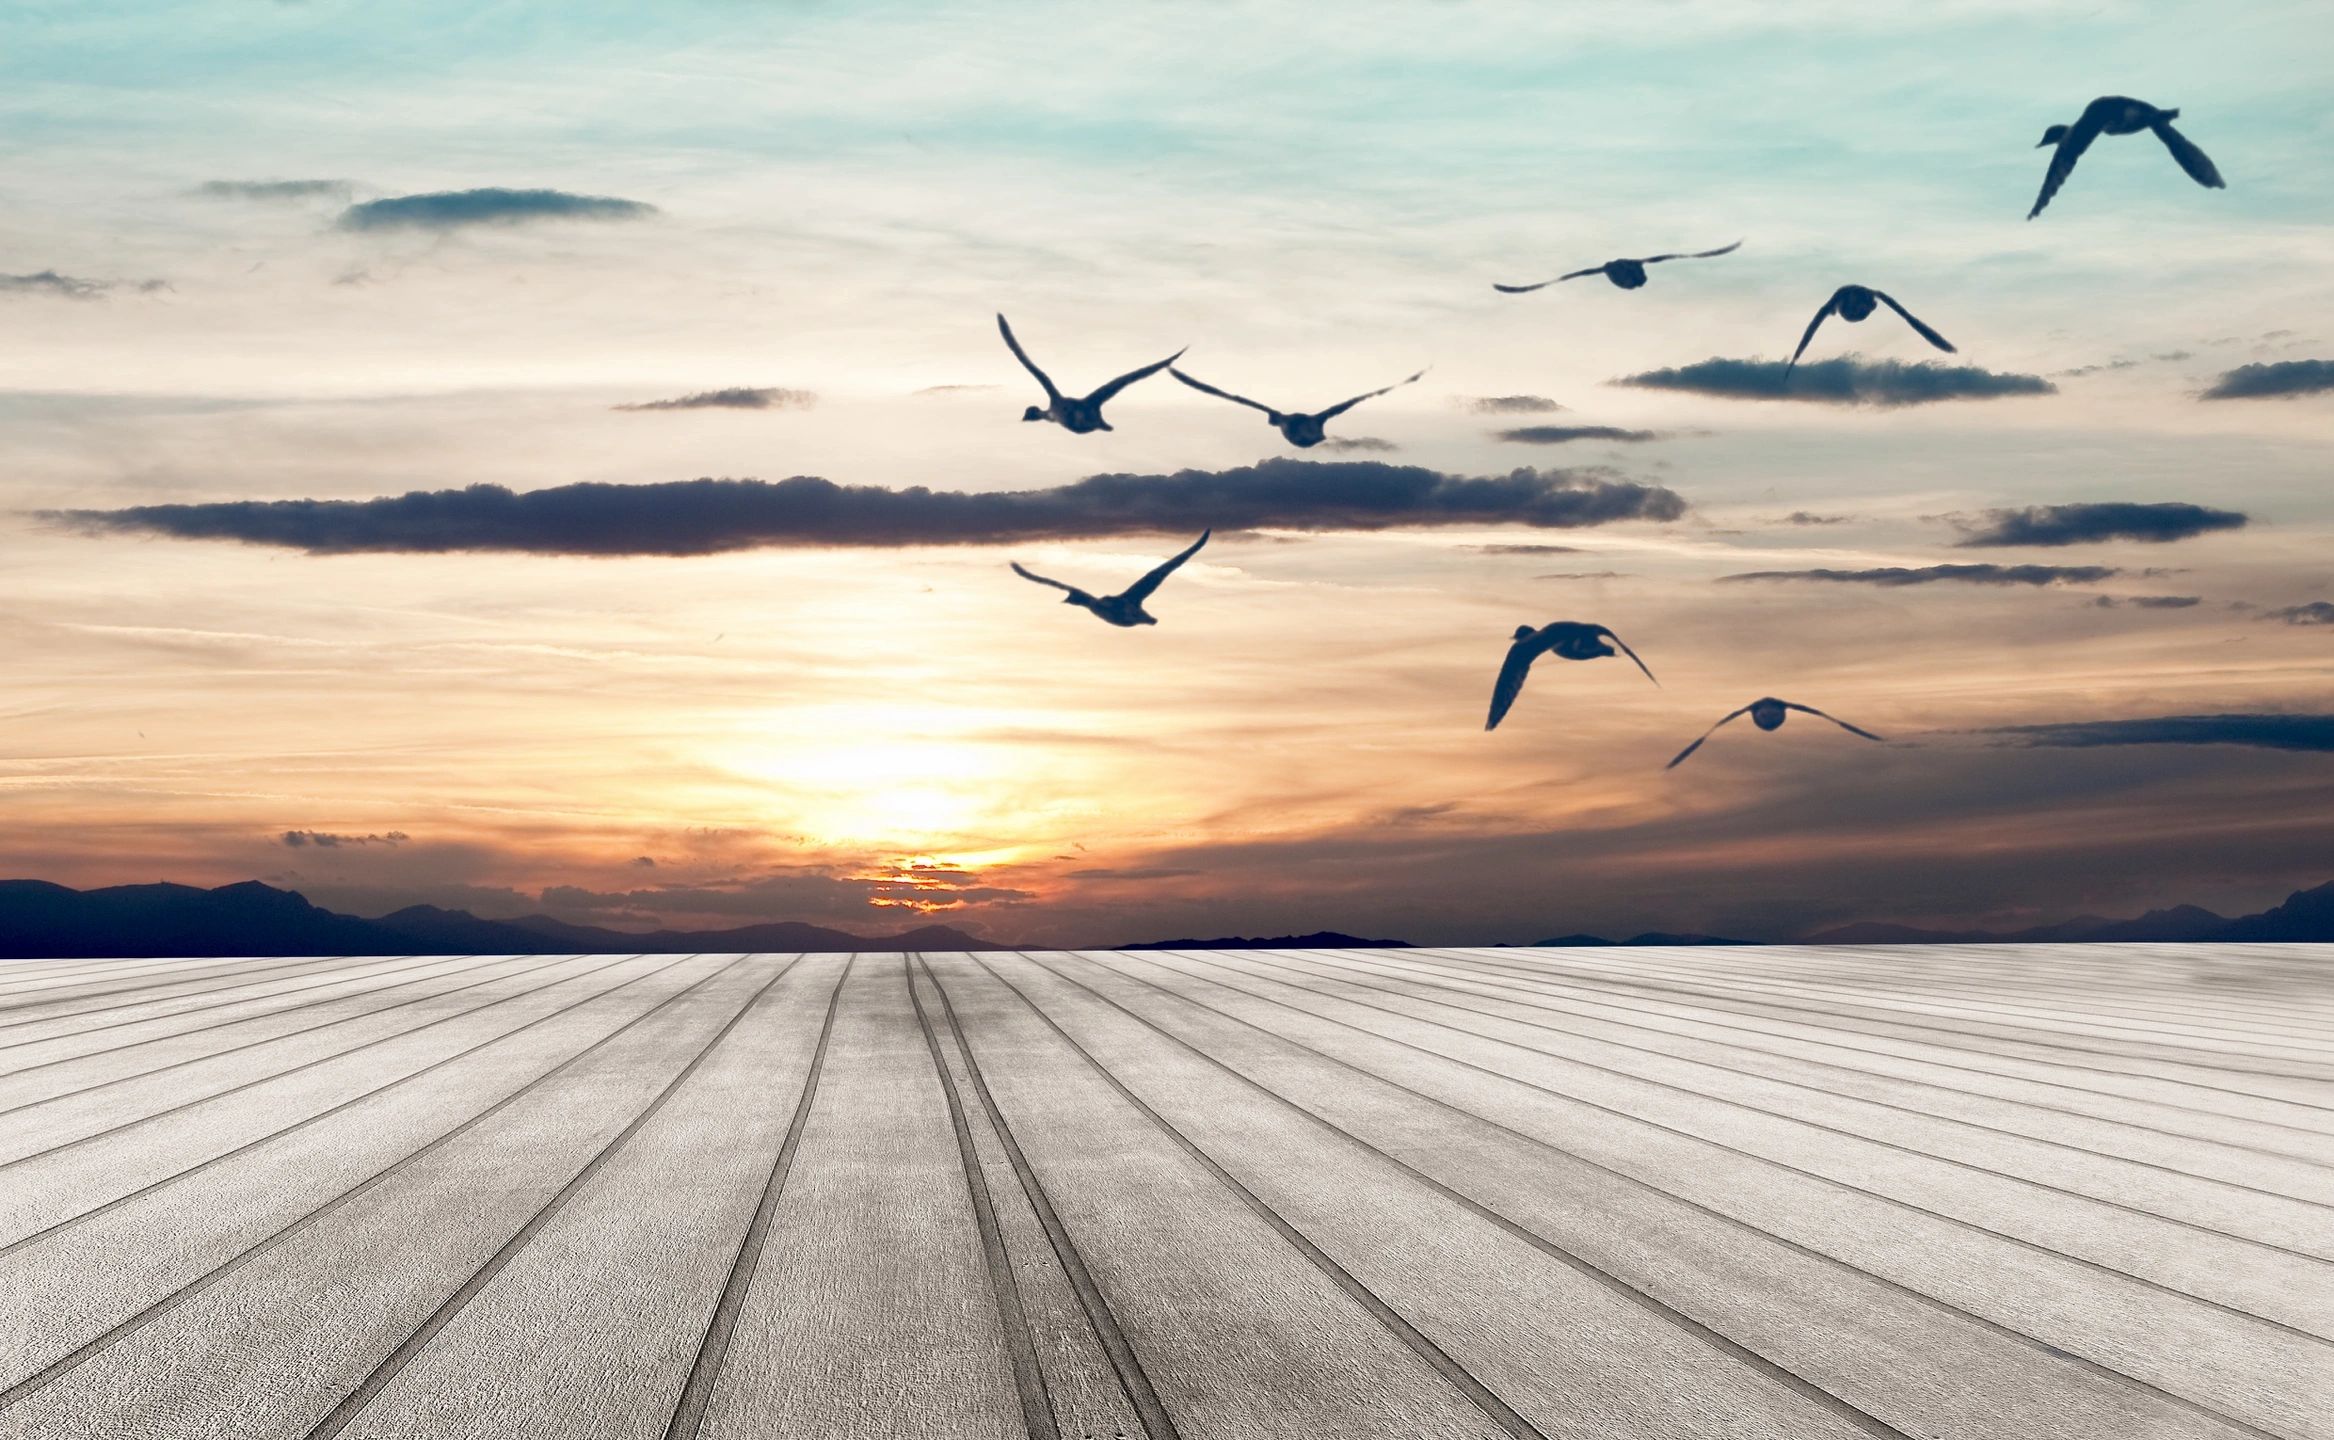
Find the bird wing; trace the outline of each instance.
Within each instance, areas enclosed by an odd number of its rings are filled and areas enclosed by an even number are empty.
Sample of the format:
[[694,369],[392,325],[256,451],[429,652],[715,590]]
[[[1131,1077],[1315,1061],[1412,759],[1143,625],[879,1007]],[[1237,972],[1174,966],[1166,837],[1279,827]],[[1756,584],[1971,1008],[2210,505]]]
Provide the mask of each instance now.
[[1669,253],[1645,258],[1638,263],[1648,264],[1684,258],[1712,258],[1730,253],[1739,248],[1743,242],[1739,240],[1724,247],[1705,252]]
[[1528,293],[1562,281],[1601,273],[1604,267],[1598,266],[1567,273],[1548,281],[1525,285],[1512,285],[1495,283],[1493,288],[1499,292],[1515,294]]
[[1320,412],[1314,419],[1324,422],[1341,414],[1358,404],[1419,380],[1427,371],[1423,370],[1394,384],[1354,397]]
[[1062,398],[1060,392],[1050,379],[1029,357],[1018,342],[1004,316],[999,312],[997,319],[1000,332],[1006,344],[1019,361],[1039,381],[1050,401]]
[[2104,110],[2094,101],[2061,138],[2056,148],[2035,202],[2027,218],[2031,220],[2040,214],[2069,177],[2080,157],[2101,132],[2105,117]]
[[1664,768],[1674,768],[1697,750],[1722,726],[1749,712],[1752,707],[1747,705],[1725,716],[1671,760]]
[[1017,562],[1009,562],[1011,568],[1025,579],[1066,592],[1075,599],[1089,600],[1093,598],[1089,593],[1071,585],[1039,575],[1023,567]]
[[1949,353],[1957,353],[1955,346],[1936,331],[1913,315],[1885,292],[1874,290],[1873,294],[1898,314],[1918,333],[1936,348]]
[[1169,367],[1184,352],[1181,350],[1163,360],[1127,373],[1116,378],[1085,397],[1087,403],[1098,406],[1106,402],[1129,385]]
[[1838,304],[1838,292],[1833,296],[1818,311],[1805,330],[1799,344],[1786,368],[1786,376],[1801,357],[1824,320],[1834,313]]
[[1277,416],[1280,412],[1253,400],[1218,388],[1199,381],[1178,369],[1170,367],[1170,373],[1184,384],[1194,389],[1262,411],[1271,416]]
[[2152,128],[2183,170],[2199,184],[2208,188],[2226,188],[2225,183],[2211,160],[2168,121],[2159,121]]
[[1542,648],[1536,635],[1516,640],[1509,648],[1496,680],[1485,727],[1486,731],[1495,729],[1517,699],[1532,665]]
[[1825,719],[1852,733],[1871,740],[1884,742],[1884,738],[1812,707],[1792,702],[1782,702],[1787,709],[1795,710]]
[[1127,589],[1120,598],[1139,603],[1152,594],[1167,577],[1206,544],[1212,533],[1212,528],[1203,533],[1194,543],[1155,568]]
[[1597,632],[1609,640],[1632,659],[1647,676],[1658,687],[1659,683],[1650,670],[1635,652],[1613,632],[1608,628],[1600,625],[1593,627]]

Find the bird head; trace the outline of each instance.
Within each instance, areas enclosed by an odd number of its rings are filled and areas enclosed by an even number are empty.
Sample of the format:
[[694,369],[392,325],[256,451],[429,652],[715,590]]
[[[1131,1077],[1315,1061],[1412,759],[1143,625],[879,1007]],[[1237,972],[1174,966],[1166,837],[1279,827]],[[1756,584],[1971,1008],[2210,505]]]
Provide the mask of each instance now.
[[2045,131],[2036,148],[2043,148],[2057,145],[2067,133],[2068,127],[2062,124],[2054,124]]
[[1026,408],[1022,420],[1026,422],[1034,422],[1043,421],[1046,417],[1044,410],[1033,405]]
[[1520,625],[1513,633],[1511,639],[1518,641],[1529,639],[1537,633],[1534,626],[1526,625]]

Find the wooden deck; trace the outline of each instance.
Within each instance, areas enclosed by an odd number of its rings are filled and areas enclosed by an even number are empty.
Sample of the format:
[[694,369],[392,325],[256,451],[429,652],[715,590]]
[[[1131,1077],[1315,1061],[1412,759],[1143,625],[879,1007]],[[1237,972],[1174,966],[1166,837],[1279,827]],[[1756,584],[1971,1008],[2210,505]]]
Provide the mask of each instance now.
[[619,956],[14,963],[0,966],[0,1435],[36,1440],[288,1437],[1326,1437],[2100,1437],[2334,1437],[2334,947],[2083,947]]

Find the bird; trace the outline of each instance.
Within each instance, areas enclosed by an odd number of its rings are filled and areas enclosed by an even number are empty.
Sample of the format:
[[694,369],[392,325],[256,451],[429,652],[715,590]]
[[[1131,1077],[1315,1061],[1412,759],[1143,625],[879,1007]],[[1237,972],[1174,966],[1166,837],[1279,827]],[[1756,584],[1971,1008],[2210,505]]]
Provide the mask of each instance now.
[[1325,423],[1362,402],[1419,380],[1426,372],[1422,370],[1399,382],[1349,399],[1319,412],[1309,413],[1284,413],[1250,399],[1207,384],[1171,366],[1170,373],[1188,387],[1264,412],[1268,424],[1279,430],[1294,447],[1307,448],[1320,444],[1325,437]]
[[1077,434],[1114,429],[1101,415],[1101,406],[1131,384],[1170,366],[1184,352],[1180,350],[1163,361],[1126,373],[1082,398],[1065,396],[1022,348],[1001,312],[996,316],[1000,333],[1013,354],[1038,381],[1049,399],[1047,407],[1029,406],[1021,419],[1026,422],[1052,421]]
[[1885,292],[1856,284],[1842,285],[1811,320],[1785,371],[1786,379],[1825,319],[1835,314],[1849,323],[1861,322],[1873,313],[1876,303],[1884,303],[1898,314],[1918,333],[1936,348],[1949,353],[1957,353],[1954,345],[1912,314]]
[[1082,606],[1110,625],[1132,627],[1159,623],[1143,607],[1143,603],[1169,575],[1207,543],[1212,533],[1212,527],[1190,546],[1156,567],[1120,594],[1098,597],[1079,588],[1034,573],[1013,561],[1010,567],[1025,579],[1067,592],[1063,603]]
[[1754,701],[1728,714],[1669,762],[1665,769],[1674,768],[1697,750],[1720,728],[1734,719],[1747,714],[1762,731],[1775,731],[1783,725],[1789,711],[1795,710],[1825,719],[1854,734],[1873,741],[1884,741],[1883,737],[1841,720],[1817,709],[1774,697],[1765,697]]
[[1550,280],[1527,285],[1493,284],[1496,291],[1513,294],[1528,293],[1562,281],[1601,273],[1620,289],[1635,289],[1644,286],[1648,279],[1644,266],[1679,259],[1712,258],[1730,253],[1739,248],[1743,242],[1739,240],[1727,246],[1704,252],[1670,253],[1636,259],[1616,259],[1599,266],[1573,271]]
[[2055,152],[2028,219],[2038,216],[2069,177],[2080,157],[2100,134],[2127,135],[2151,129],[2190,178],[2204,188],[2225,188],[2225,182],[2210,159],[2170,123],[2181,111],[2160,109],[2129,97],[2109,96],[2092,100],[2073,125],[2051,125],[2035,148],[2055,147]]
[[1616,645],[1658,686],[1659,682],[1639,656],[1604,625],[1561,620],[1537,629],[1528,625],[1517,627],[1497,678],[1485,727],[1486,731],[1495,729],[1517,699],[1531,666],[1540,655],[1551,653],[1568,660],[1584,661],[1616,655]]

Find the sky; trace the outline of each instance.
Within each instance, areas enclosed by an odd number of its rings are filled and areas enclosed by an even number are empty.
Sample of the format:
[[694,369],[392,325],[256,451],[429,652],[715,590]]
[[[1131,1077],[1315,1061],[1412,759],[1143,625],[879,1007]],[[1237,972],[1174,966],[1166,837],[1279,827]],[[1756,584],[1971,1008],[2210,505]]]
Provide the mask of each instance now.
[[[0,874],[87,885],[263,879],[360,915],[420,902],[637,929],[803,919],[874,935],[930,921],[1037,946],[1334,929],[1439,944],[1662,930],[1784,939],[1855,920],[2007,926],[2191,902],[2241,914],[2334,875],[2334,33],[2311,3],[1271,4],[282,3],[11,5],[0,33]],[[1207,383],[1295,410],[1427,374],[1330,422],[1340,446],[1293,450],[1259,415],[1155,375],[1109,402],[1110,433],[1020,423],[1039,390],[998,339],[996,313],[1071,392],[1167,356]],[[2173,106],[2228,188],[2194,185],[2150,135],[2101,138],[2039,219],[2025,218],[2050,156],[2035,141],[2102,93]],[[1512,631],[1564,619],[1606,624],[1651,666],[1544,659],[1496,732],[1484,709]],[[1214,525],[1214,540],[1150,599],[1156,627],[1111,629],[1006,565],[1113,592]],[[1777,378],[1811,315],[1847,282],[1882,289],[1957,345],[1940,355],[1889,313],[1821,328],[1788,392]],[[1879,746],[1802,716],[1770,735],[1737,720],[1675,770],[1664,763],[1721,716],[1764,694],[1811,704],[1889,738]],[[1636,291],[1591,276],[1520,296],[1492,290],[1607,261],[1739,241],[1729,256],[1659,265]]]

